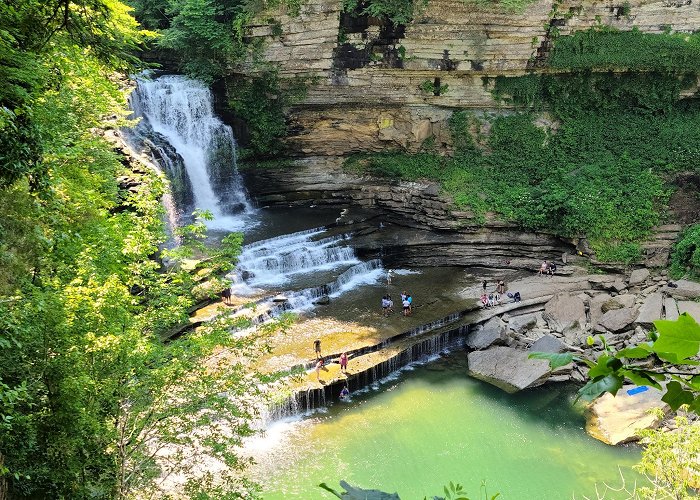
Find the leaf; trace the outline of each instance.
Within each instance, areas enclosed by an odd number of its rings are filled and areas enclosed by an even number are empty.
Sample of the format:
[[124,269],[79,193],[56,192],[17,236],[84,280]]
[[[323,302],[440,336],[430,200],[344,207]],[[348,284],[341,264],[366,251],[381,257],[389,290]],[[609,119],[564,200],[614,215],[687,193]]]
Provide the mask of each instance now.
[[700,325],[690,316],[684,312],[676,321],[664,320],[657,320],[654,323],[659,332],[659,338],[653,343],[653,350],[661,357],[663,353],[672,353],[677,355],[677,359],[680,360],[697,355],[700,348]]
[[573,354],[569,353],[553,353],[537,352],[533,352],[529,354],[528,359],[543,359],[549,361],[550,369],[554,370],[559,367],[567,365],[572,362],[574,358]]
[[589,374],[589,378],[594,379],[611,373],[615,370],[610,366],[610,361],[615,358],[607,354],[602,354],[597,360],[596,364],[590,369]]
[[331,493],[337,497],[342,499],[343,497],[335,490],[330,487],[325,483],[320,483],[318,486],[323,489]]
[[581,398],[587,401],[592,401],[605,392],[609,392],[614,396],[622,386],[623,380],[621,376],[614,374],[609,374],[604,377],[590,381],[579,390],[577,399]]
[[652,343],[643,343],[637,345],[633,347],[626,348],[621,350],[616,353],[616,357],[620,358],[637,359],[642,359],[647,357],[652,354]]
[[657,389],[661,389],[661,385],[650,374],[644,370],[630,369],[622,370],[619,373],[624,376],[636,385],[641,386],[645,385],[649,385]]
[[685,391],[680,383],[676,381],[670,381],[666,388],[666,392],[662,398],[662,401],[666,402],[674,411],[684,404],[690,404],[695,400],[694,395],[689,391]]

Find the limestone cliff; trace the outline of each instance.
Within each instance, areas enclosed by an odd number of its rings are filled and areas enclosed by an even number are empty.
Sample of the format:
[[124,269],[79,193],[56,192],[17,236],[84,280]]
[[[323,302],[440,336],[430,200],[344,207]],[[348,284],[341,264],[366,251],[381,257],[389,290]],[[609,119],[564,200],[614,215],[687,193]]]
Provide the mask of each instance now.
[[342,155],[359,151],[373,151],[394,147],[416,150],[426,138],[433,136],[439,146],[450,144],[445,121],[454,108],[468,108],[487,112],[503,108],[490,94],[495,76],[523,74],[526,70],[545,71],[539,64],[551,47],[551,38],[602,24],[625,31],[635,27],[644,32],[657,33],[667,30],[690,32],[700,28],[700,7],[696,0],[571,1],[538,0],[519,13],[497,4],[460,0],[429,0],[408,25],[394,26],[372,17],[354,17],[342,12],[340,0],[307,0],[296,17],[279,10],[262,12],[249,28],[249,37],[264,39],[263,59],[279,64],[281,76],[318,76],[304,101],[289,112],[295,133],[287,141],[292,153],[307,155]]

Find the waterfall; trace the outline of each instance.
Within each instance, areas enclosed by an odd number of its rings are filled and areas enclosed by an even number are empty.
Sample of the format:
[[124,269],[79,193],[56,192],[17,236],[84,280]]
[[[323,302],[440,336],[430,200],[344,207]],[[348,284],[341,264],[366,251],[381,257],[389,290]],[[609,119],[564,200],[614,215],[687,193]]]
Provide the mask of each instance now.
[[171,181],[177,204],[184,210],[197,209],[210,211],[215,219],[206,223],[211,229],[238,230],[243,227],[244,221],[241,215],[252,211],[236,167],[236,146],[231,128],[223,123],[214,113],[212,93],[203,83],[178,75],[166,75],[153,80],[138,78],[136,88],[131,95],[130,102],[135,116],[142,117],[141,124],[130,134],[133,141],[139,141],[166,171]]
[[296,275],[329,270],[360,263],[352,248],[343,244],[348,239],[348,235],[339,235],[320,238],[326,228],[315,228],[265,240],[244,246],[238,260],[236,273],[232,277],[235,284],[234,289],[239,293],[246,293],[246,287],[282,286]]

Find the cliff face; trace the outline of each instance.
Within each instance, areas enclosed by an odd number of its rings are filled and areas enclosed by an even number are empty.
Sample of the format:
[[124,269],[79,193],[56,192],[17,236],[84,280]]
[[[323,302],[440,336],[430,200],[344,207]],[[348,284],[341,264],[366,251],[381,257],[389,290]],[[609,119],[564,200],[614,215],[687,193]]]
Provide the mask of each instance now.
[[613,2],[540,0],[528,5],[521,14],[493,4],[485,5],[459,0],[429,0],[408,25],[395,27],[377,18],[352,16],[342,13],[340,0],[309,0],[302,5],[299,17],[277,11],[263,12],[248,32],[251,37],[264,39],[264,59],[278,63],[282,77],[315,76],[319,79],[310,89],[305,100],[290,112],[295,132],[288,140],[290,151],[305,155],[342,155],[359,151],[376,151],[397,146],[415,151],[427,137],[434,137],[437,145],[450,146],[445,121],[456,107],[487,111],[505,108],[490,95],[494,78],[500,75],[522,75],[527,70],[548,71],[539,67],[551,47],[552,38],[599,25],[629,30],[635,27],[644,32],[659,33],[669,29],[682,32],[697,30],[700,25],[700,7],[697,0],[668,0]]

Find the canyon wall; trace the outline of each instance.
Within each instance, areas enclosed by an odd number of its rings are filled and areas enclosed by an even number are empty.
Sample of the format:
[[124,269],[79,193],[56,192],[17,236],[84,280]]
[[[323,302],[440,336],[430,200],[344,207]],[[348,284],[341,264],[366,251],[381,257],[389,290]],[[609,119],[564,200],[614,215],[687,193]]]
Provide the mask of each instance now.
[[691,32],[700,28],[700,4],[699,0],[568,1],[541,0],[531,3],[521,13],[498,4],[458,0],[429,0],[407,25],[394,26],[379,19],[366,16],[354,17],[341,11],[341,0],[309,0],[304,2],[298,15],[290,15],[279,9],[268,10],[260,14],[249,28],[248,36],[264,40],[262,58],[279,64],[282,77],[316,77],[304,101],[290,110],[293,134],[287,140],[292,155],[343,155],[360,151],[376,151],[399,147],[415,152],[428,137],[433,137],[437,145],[450,149],[446,120],[454,109],[470,109],[483,113],[506,111],[508,107],[495,101],[491,94],[495,77],[502,75],[517,76],[529,71],[551,71],[540,64],[546,57],[554,37],[602,25],[622,30],[638,29],[644,32],[659,33],[666,31]]

